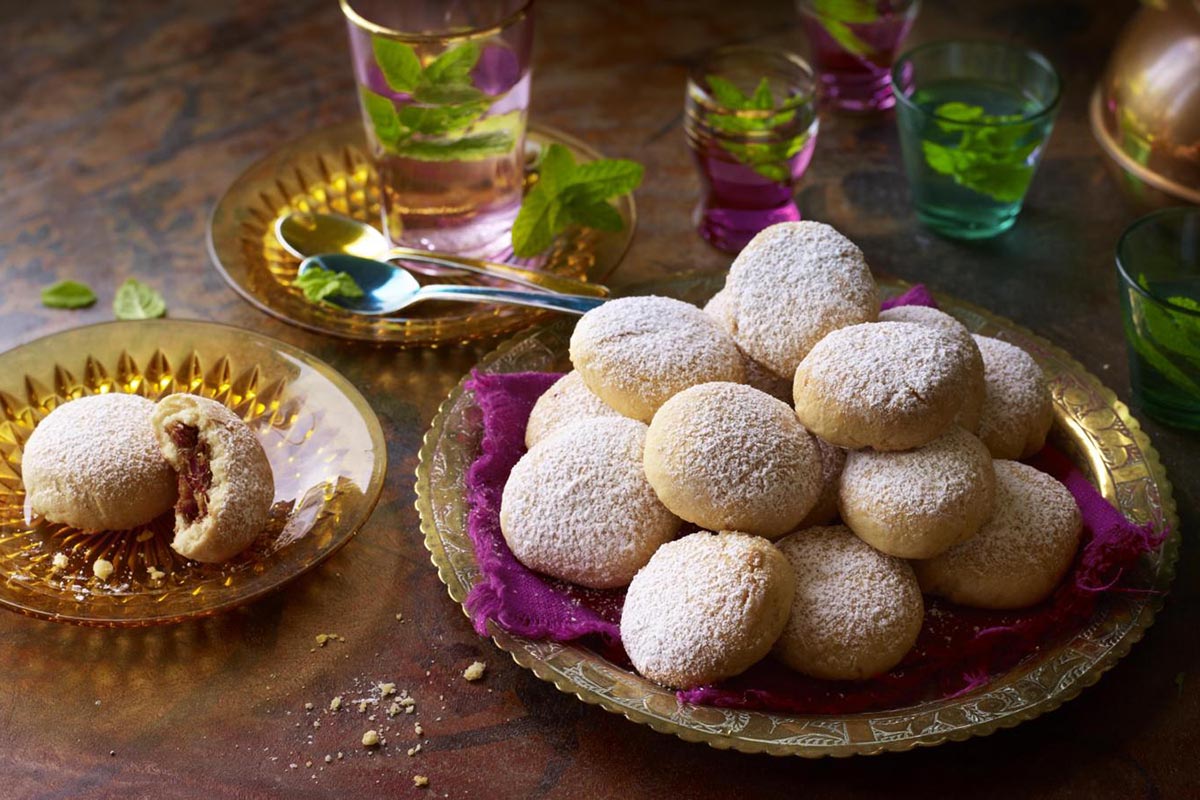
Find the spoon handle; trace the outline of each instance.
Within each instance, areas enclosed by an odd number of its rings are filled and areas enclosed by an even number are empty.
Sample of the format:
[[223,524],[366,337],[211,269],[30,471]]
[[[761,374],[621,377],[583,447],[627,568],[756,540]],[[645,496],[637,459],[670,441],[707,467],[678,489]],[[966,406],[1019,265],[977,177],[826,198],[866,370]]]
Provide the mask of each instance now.
[[610,293],[607,287],[545,272],[520,268],[509,265],[458,256],[436,255],[411,248],[397,247],[389,250],[383,260],[403,260],[430,263],[457,270],[494,277],[529,287],[533,289],[558,293],[605,297]]
[[578,295],[499,289],[484,287],[432,284],[423,287],[416,293],[419,300],[446,300],[466,302],[489,302],[514,305],[531,306],[581,315],[605,302],[604,298],[582,296]]

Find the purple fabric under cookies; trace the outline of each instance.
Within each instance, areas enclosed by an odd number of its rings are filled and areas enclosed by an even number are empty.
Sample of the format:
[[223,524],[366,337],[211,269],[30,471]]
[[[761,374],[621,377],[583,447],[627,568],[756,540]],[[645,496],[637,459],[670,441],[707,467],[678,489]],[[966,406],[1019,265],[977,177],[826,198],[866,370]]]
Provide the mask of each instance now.
[[[993,612],[959,607],[928,598],[926,622],[915,648],[895,670],[872,680],[854,683],[824,681],[803,677],[766,658],[748,672],[722,684],[678,693],[681,701],[719,706],[801,713],[850,713],[898,706],[938,697],[947,697],[974,689],[1047,643],[1078,629],[1091,615],[1100,594],[1122,590],[1119,577],[1145,553],[1159,546],[1166,534],[1127,521],[1064,456],[1049,447],[1028,463],[1060,479],[1076,498],[1084,521],[1084,539],[1078,559],[1052,598],[1037,607],[1017,612]],[[519,563],[510,552],[500,531],[499,512],[503,487],[513,466],[524,453],[524,432],[529,413],[538,397],[561,376],[548,373],[473,374],[467,384],[482,412],[483,435],[480,454],[465,476],[470,511],[468,525],[481,576],[465,600],[477,632],[486,636],[488,619],[513,634],[565,643],[585,638],[615,662],[628,663],[620,644],[619,621],[624,592],[588,590],[536,574]],[[927,290],[919,285],[882,305],[937,305]]]

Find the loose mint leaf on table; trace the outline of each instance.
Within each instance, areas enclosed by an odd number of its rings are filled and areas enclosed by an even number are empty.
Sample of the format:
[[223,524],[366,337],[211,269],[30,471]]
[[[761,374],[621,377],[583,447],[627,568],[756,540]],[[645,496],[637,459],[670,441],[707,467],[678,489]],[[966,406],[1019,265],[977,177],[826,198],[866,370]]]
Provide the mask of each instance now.
[[293,280],[293,284],[301,289],[307,299],[312,302],[321,302],[331,296],[339,296],[351,298],[360,298],[364,296],[363,291],[350,275],[344,272],[338,272],[318,267],[313,267],[300,274]]
[[415,91],[422,76],[422,69],[419,57],[410,45],[380,36],[373,36],[372,47],[375,59],[389,86],[395,91],[409,93]]
[[113,312],[117,319],[128,320],[149,319],[163,316],[166,311],[165,300],[159,292],[134,278],[129,278],[117,288],[113,303]]
[[577,166],[568,148],[552,143],[541,155],[538,181],[525,197],[513,228],[513,252],[520,257],[532,257],[549,248],[555,236],[571,223],[604,230],[620,230],[624,224],[618,212],[607,202],[612,198],[631,192],[640,184],[644,174],[644,168],[635,162],[621,159],[602,159]]
[[97,298],[91,288],[84,284],[73,280],[63,280],[41,290],[41,302],[45,307],[60,309],[76,309],[91,306],[96,302]]

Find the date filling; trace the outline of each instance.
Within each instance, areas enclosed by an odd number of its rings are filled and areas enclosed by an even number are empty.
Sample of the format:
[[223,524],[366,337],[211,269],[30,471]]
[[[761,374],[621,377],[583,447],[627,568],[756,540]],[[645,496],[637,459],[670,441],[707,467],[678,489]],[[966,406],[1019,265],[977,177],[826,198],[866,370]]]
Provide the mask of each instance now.
[[171,427],[169,434],[178,451],[181,463],[178,472],[178,501],[175,509],[189,523],[206,516],[208,509],[208,492],[211,486],[212,476],[209,460],[209,448],[205,442],[200,441],[198,428],[194,426],[178,423]]

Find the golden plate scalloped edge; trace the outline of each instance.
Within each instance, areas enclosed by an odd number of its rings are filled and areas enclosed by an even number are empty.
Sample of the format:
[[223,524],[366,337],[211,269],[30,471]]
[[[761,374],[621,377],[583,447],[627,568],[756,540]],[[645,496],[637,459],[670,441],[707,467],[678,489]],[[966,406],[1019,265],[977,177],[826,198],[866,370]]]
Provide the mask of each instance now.
[[[1028,349],[1041,365],[1058,368],[1050,376],[1055,410],[1055,437],[1084,464],[1107,498],[1118,502],[1123,512],[1140,522],[1153,520],[1158,528],[1169,526],[1171,534],[1159,550],[1144,557],[1134,575],[1152,594],[1106,596],[1091,621],[1072,640],[1049,647],[971,693],[903,708],[839,716],[808,716],[680,704],[671,692],[614,665],[584,647],[525,639],[491,626],[494,643],[518,663],[563,692],[661,732],[721,749],[811,758],[882,754],[982,736],[1026,722],[1071,700],[1124,657],[1152,623],[1173,578],[1180,540],[1176,510],[1169,481],[1149,438],[1116,395],[1062,349],[1022,327],[982,308],[935,292],[940,306],[960,319],[974,332],[1003,337]],[[426,547],[451,598],[461,605],[478,575],[465,525],[467,505],[462,490],[463,473],[479,448],[477,411],[472,436],[448,436],[447,424],[457,415],[474,408],[473,395],[464,390],[465,377],[442,404],[425,437],[416,474],[417,505]],[[554,369],[566,348],[572,321],[562,321],[513,338],[482,359],[477,370]],[[651,288],[700,303],[722,286],[724,273],[686,276]],[[1104,447],[1114,459],[1119,448],[1126,458],[1117,463],[1123,479],[1114,483]],[[881,281],[885,293],[896,294],[909,285],[898,281]],[[1089,442],[1093,445],[1083,454],[1077,445]]]
[[[204,321],[169,319],[107,322],[60,331],[0,353],[0,507],[0,607],[49,621],[104,627],[134,627],[174,623],[213,615],[257,600],[316,567],[353,538],[369,518],[381,494],[387,464],[383,428],[362,394],[338,371],[294,346],[236,327]],[[154,400],[175,392],[189,392],[220,401],[245,420],[263,445],[275,476],[276,500],[271,522],[247,550],[222,564],[196,564],[170,550],[172,520],[161,518],[131,531],[90,533],[50,523],[27,524],[23,518],[25,494],[20,472],[23,446],[33,428],[57,406],[74,398],[121,391]],[[108,559],[114,567],[111,577],[99,580],[90,573],[96,558]],[[66,569],[50,568],[51,556],[61,553],[70,560]]]
[[[320,333],[404,347],[463,343],[507,334],[549,318],[553,312],[522,306],[425,303],[413,307],[408,317],[356,315],[331,305],[310,303],[290,282],[300,262],[275,240],[273,222],[290,211],[336,212],[379,227],[380,200],[377,174],[367,155],[362,123],[355,120],[307,133],[280,146],[244,170],[215,204],[208,224],[207,246],[211,261],[228,285],[254,307],[285,322]],[[631,243],[638,217],[632,194],[617,199],[615,207],[625,224],[621,231],[607,232],[573,226],[557,237],[537,268],[567,277],[602,282],[619,264]],[[581,162],[599,159],[602,155],[582,141],[551,127],[530,123],[526,142],[533,145],[562,144]],[[476,281],[446,278],[438,283],[470,283]]]

